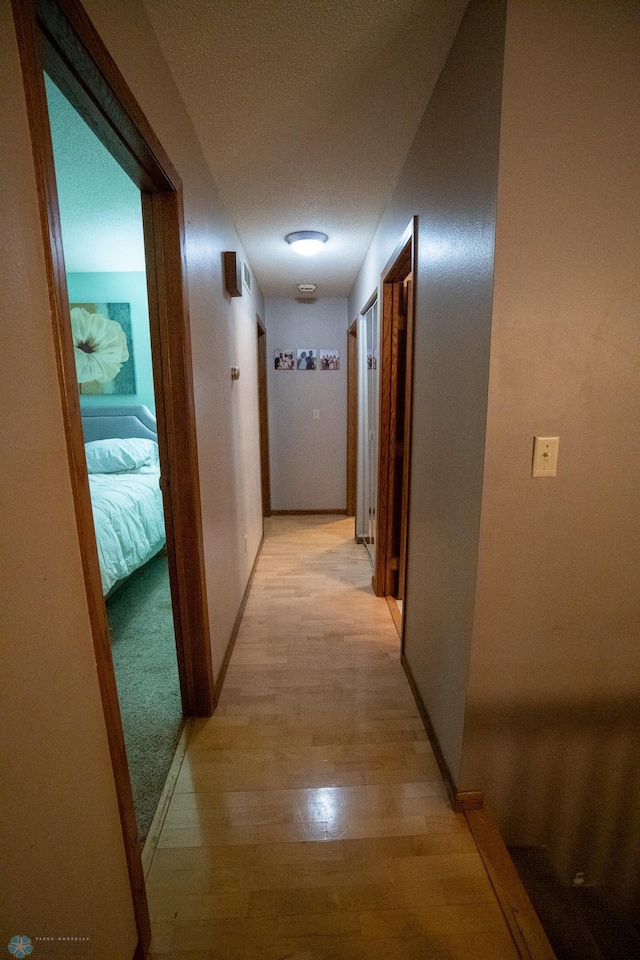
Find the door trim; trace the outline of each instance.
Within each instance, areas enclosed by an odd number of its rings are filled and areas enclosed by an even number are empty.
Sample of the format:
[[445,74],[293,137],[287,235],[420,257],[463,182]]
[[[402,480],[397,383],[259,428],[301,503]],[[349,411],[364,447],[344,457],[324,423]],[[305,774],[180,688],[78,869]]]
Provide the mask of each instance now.
[[261,469],[261,482],[262,508],[263,518],[272,516],[271,503],[270,462],[269,427],[268,400],[268,382],[266,340],[266,328],[260,317],[256,314],[257,326],[258,384],[259,422],[259,438]]
[[78,0],[12,0],[30,128],[67,452],[88,610],[138,936],[137,955],[145,956],[150,942],[150,920],[103,595],[88,482],[70,320],[57,191],[43,69],[49,73],[81,115],[142,191],[151,335],[154,340],[154,379],[162,473],[166,481],[164,494],[178,658],[184,714],[206,716],[212,713],[215,703],[205,579],[189,320],[185,284],[185,255],[181,181],[119,71]]
[[357,505],[357,471],[358,449],[358,318],[348,327],[347,346],[347,456],[346,463],[347,479],[346,514],[355,518]]
[[[411,436],[411,417],[413,372],[413,299],[415,295],[417,218],[413,217],[381,273],[380,350],[380,385],[376,563],[372,583],[376,596],[392,595],[394,579],[400,567],[406,567]],[[398,358],[396,354],[397,336],[396,321],[402,308],[400,302],[402,284],[409,275],[414,276],[410,294],[412,303],[406,305],[407,325],[406,372],[406,389],[404,397],[404,442],[401,454],[403,461],[403,483],[401,489],[397,490],[394,478],[395,460],[398,453],[395,448],[395,427],[397,415],[394,388],[396,383]],[[399,496],[405,507],[402,512],[400,538],[403,556],[393,557],[394,525],[394,503]]]

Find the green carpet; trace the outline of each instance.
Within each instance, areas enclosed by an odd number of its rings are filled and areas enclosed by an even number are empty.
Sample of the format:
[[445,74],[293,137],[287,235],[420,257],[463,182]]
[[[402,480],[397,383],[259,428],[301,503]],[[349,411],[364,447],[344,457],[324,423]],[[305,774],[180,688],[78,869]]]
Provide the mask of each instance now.
[[112,642],[112,651],[140,841],[146,839],[180,736],[183,722],[166,556],[160,553],[134,574],[106,603]]

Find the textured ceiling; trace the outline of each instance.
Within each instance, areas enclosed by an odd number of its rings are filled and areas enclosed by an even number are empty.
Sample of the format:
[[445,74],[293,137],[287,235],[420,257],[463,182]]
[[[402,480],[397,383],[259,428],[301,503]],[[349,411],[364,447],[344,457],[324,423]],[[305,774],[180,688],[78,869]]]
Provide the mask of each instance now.
[[68,272],[145,271],[144,242],[140,191],[50,79],[45,77],[60,209],[65,266]]
[[[208,164],[237,228],[265,296],[294,296],[297,282],[317,283],[317,296],[346,296],[349,292],[408,151],[467,4],[467,0],[181,0],[143,0],[159,42],[192,119]],[[306,259],[291,251],[282,239],[289,231],[317,229],[329,234],[329,241],[318,256]]]

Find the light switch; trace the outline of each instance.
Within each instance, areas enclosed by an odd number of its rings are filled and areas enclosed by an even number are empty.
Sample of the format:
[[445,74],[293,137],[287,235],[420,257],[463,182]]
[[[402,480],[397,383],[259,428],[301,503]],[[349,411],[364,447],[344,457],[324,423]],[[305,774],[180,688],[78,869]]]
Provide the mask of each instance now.
[[534,441],[532,471],[532,477],[536,478],[543,477],[556,477],[559,443],[559,437],[541,437],[535,436]]
[[320,412],[318,409],[314,409],[313,412],[313,419],[315,420],[319,420],[320,418]]

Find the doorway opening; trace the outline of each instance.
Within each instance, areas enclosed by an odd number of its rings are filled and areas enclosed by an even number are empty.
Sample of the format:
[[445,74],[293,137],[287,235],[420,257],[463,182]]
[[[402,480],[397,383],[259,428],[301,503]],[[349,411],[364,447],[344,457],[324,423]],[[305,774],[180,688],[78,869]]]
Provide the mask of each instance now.
[[45,75],[45,82],[54,156],[72,334],[97,549],[140,843],[146,840],[181,735],[183,719],[160,474],[141,199],[141,193],[50,78]]
[[382,316],[380,336],[380,390],[377,549],[373,584],[375,593],[395,600],[401,615],[406,592],[406,576],[411,434],[413,327],[413,266],[414,230],[411,224],[382,274]]
[[369,300],[363,309],[357,323],[358,367],[357,503],[356,514],[356,539],[364,545],[375,570],[377,542],[378,441],[379,437],[379,332],[377,291]]
[[[209,716],[215,705],[205,581],[189,326],[183,272],[184,239],[181,182],[174,168],[80,4],[56,0],[15,1],[13,7],[20,52],[41,213],[42,228],[67,449],[87,603],[138,934],[138,955],[145,955],[150,941],[150,925],[142,861],[107,619],[91,501],[59,205],[45,85],[45,72],[140,192],[156,421],[169,576],[182,707],[185,715]],[[79,303],[96,305],[96,296],[83,296]]]

